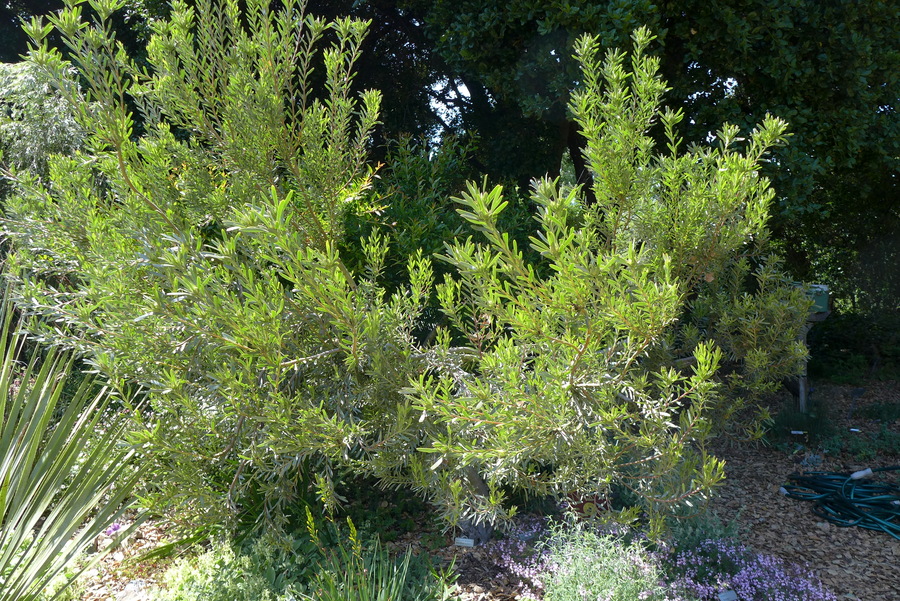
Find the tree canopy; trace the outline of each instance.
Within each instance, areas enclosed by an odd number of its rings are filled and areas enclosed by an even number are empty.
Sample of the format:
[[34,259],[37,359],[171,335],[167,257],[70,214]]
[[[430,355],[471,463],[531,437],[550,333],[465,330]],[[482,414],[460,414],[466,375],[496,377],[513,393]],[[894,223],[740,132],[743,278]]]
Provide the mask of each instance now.
[[[896,42],[900,27],[900,6],[878,0],[853,3],[759,0],[723,3],[628,0],[605,2],[514,0],[381,0],[353,3],[348,9],[370,16],[390,30],[371,37],[373,63],[361,71],[360,85],[376,85],[387,74],[396,88],[417,87],[426,94],[406,95],[407,103],[385,102],[386,137],[400,131],[421,133],[422,116],[442,105],[454,111],[455,120],[442,123],[447,131],[476,137],[479,143],[471,163],[492,176],[525,185],[532,177],[560,173],[560,158],[567,153],[581,182],[589,183],[582,154],[584,143],[566,109],[570,91],[579,85],[577,66],[572,56],[574,39],[585,32],[597,36],[602,46],[628,48],[630,31],[641,24],[650,27],[659,37],[652,51],[660,57],[662,72],[671,87],[668,98],[687,115],[678,132],[690,143],[706,141],[726,122],[738,125],[744,134],[768,112],[789,121],[791,144],[777,151],[765,169],[778,193],[773,226],[796,276],[823,278],[844,294],[852,293],[847,277],[879,279],[869,272],[874,257],[877,271],[891,271],[893,263],[884,253],[900,221],[897,184],[900,152],[900,121],[898,115],[900,56]],[[890,287],[881,286],[881,296],[869,294],[870,303],[897,298]],[[401,32],[413,32],[398,45],[387,41]],[[838,239],[845,252],[831,252]],[[313,12],[327,3],[311,2]],[[426,71],[407,68],[428,63]]]
[[20,56],[27,51],[27,44],[29,39],[21,27],[22,20],[32,16],[49,14],[62,8],[63,4],[62,0],[7,0],[0,4],[0,62],[17,62]]
[[[772,226],[795,277],[828,282],[839,296],[881,309],[892,308],[900,294],[900,275],[892,254],[900,219],[897,185],[900,166],[900,120],[897,115],[900,71],[900,5],[882,0],[865,0],[851,4],[796,0],[749,0],[720,3],[635,0],[598,1],[476,0],[308,0],[307,11],[330,18],[346,14],[372,22],[363,46],[355,89],[380,89],[385,97],[382,121],[369,146],[374,163],[387,157],[386,142],[407,133],[415,139],[437,139],[451,132],[467,144],[468,177],[487,176],[526,187],[531,178],[561,173],[561,158],[567,154],[579,182],[591,183],[582,152],[585,143],[566,108],[570,91],[578,86],[578,68],[572,56],[574,40],[583,33],[596,35],[604,47],[629,48],[628,34],[639,25],[647,25],[659,37],[651,50],[661,59],[661,71],[671,87],[669,102],[687,114],[678,131],[688,143],[705,141],[726,122],[738,125],[744,134],[768,112],[789,121],[790,145],[778,149],[765,169],[778,193]],[[59,9],[59,0],[12,0],[0,6],[0,61],[16,61],[27,48],[19,19]],[[168,5],[158,0],[128,0],[112,23],[132,54],[149,30],[148,21],[167,15]]]

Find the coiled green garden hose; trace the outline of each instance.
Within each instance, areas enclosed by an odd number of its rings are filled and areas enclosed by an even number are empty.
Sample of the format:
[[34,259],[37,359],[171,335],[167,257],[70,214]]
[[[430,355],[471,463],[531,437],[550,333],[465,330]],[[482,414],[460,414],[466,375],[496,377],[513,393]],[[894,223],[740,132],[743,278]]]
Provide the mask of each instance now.
[[876,482],[863,479],[878,473],[900,471],[900,466],[861,470],[850,475],[831,472],[811,472],[789,475],[788,480],[793,484],[786,484],[779,490],[790,498],[815,502],[812,512],[838,527],[854,526],[888,533],[900,541],[900,486],[894,483]]

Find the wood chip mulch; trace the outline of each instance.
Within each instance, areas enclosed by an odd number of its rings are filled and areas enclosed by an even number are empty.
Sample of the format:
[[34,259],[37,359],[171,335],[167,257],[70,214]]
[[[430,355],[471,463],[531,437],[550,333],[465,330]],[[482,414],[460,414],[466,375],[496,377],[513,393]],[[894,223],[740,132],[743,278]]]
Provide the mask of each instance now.
[[[886,467],[900,464],[900,448],[871,462],[860,461],[853,457],[824,455],[811,443],[809,449],[790,455],[782,450],[754,444],[720,445],[713,453],[726,461],[726,481],[710,507],[724,519],[736,518],[742,529],[742,540],[758,551],[775,555],[789,561],[807,565],[841,599],[867,601],[900,601],[900,541],[886,534],[855,527],[843,528],[834,526],[812,513],[810,502],[795,500],[782,495],[779,490],[790,474],[809,469],[850,474],[860,469]],[[860,408],[877,403],[900,403],[900,385],[895,382],[868,382],[864,394],[854,400],[854,386],[821,386],[814,392],[816,400],[824,404],[836,430],[850,433],[851,428],[860,430],[856,435],[874,434],[882,425],[860,416]],[[801,462],[811,457],[822,462],[812,468],[805,468]],[[889,428],[900,433],[900,423],[895,422]]]
[[[167,541],[165,525],[154,521],[148,521],[143,524],[113,551],[105,556],[96,567],[83,574],[80,580],[81,601],[145,601],[151,589],[158,584],[158,580],[170,561],[154,562],[139,562],[141,557]],[[112,538],[102,535],[97,541],[97,548],[104,549],[111,543]],[[123,520],[122,527],[128,527],[128,522]]]

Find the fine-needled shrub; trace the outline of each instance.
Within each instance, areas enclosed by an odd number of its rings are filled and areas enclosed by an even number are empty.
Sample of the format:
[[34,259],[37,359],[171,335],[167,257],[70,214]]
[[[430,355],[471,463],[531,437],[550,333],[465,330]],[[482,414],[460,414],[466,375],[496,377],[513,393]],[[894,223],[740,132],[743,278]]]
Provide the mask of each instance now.
[[[314,471],[326,496],[333,471],[328,457],[346,458],[346,444],[333,444],[331,422],[344,426],[383,414],[388,420],[399,388],[406,380],[406,331],[415,319],[418,293],[388,301],[374,285],[377,265],[367,283],[349,273],[337,254],[345,213],[363,201],[370,174],[364,162],[368,135],[378,116],[379,94],[366,91],[359,99],[351,95],[352,69],[367,24],[347,19],[331,22],[303,15],[300,4],[288,0],[276,11],[266,2],[248,2],[243,13],[236,2],[174,3],[170,20],[155,22],[148,50],[149,72],[134,64],[111,34],[110,17],[123,3],[116,0],[92,2],[93,18],[85,19],[80,2],[72,2],[46,26],[37,19],[27,27],[36,42],[29,61],[54,81],[87,135],[84,151],[50,159],[49,182],[11,174],[18,191],[8,204],[6,227],[18,250],[12,262],[19,271],[19,304],[44,318],[41,336],[76,347],[100,370],[123,383],[146,386],[151,394],[150,411],[135,416],[135,438],[158,449],[154,482],[144,490],[146,502],[193,526],[226,524],[231,516],[251,514],[250,522],[284,523],[288,505],[304,494]],[[304,451],[285,453],[278,446],[282,423],[296,424],[311,437]],[[370,359],[399,373],[398,382],[368,394]],[[44,42],[53,27],[67,44],[71,63]],[[366,247],[367,258],[382,260],[384,245],[377,240]],[[427,273],[415,279],[415,291],[427,289]],[[84,88],[73,85],[68,70],[77,69]],[[135,135],[134,110],[142,122],[143,135]],[[387,354],[375,360],[375,346]]]
[[[27,28],[36,42],[29,59],[52,76],[87,135],[83,151],[51,159],[47,181],[11,175],[16,189],[7,205],[6,230],[13,243],[18,303],[42,319],[41,337],[76,347],[100,370],[124,384],[147,387],[149,410],[134,415],[134,440],[155,449],[155,478],[144,490],[144,501],[191,526],[243,523],[285,526],[311,489],[328,508],[340,502],[333,486],[344,470],[380,479],[383,486],[411,487],[433,500],[448,523],[493,524],[515,513],[506,495],[607,495],[618,489],[630,500],[620,517],[634,520],[644,511],[656,528],[674,508],[704,496],[723,477],[723,465],[703,449],[717,416],[730,416],[749,398],[795,368],[804,351],[794,341],[807,307],[764,254],[766,210],[773,193],[757,171],[768,147],[782,142],[785,123],[768,116],[739,152],[737,129],[725,126],[712,146],[681,151],[676,132],[680,114],[658,108],[665,86],[646,51],[651,35],[639,30],[629,68],[622,52],[598,58],[596,42],[585,37],[577,47],[584,74],[571,108],[586,135],[597,202],[586,207],[580,192],[546,180],[535,182],[530,199],[538,213],[528,255],[502,226],[503,191],[470,184],[458,199],[460,216],[479,237],[448,241],[440,257],[450,268],[442,284],[434,287],[430,258],[417,252],[407,260],[408,276],[385,287],[384,269],[396,270],[388,239],[377,231],[362,242],[351,266],[342,258],[349,212],[375,210],[365,153],[380,101],[375,91],[352,96],[353,67],[366,24],[342,18],[330,23],[306,15],[294,0],[273,8],[267,0],[174,3],[171,19],[153,24],[146,69],[135,65],[112,36],[108,20],[123,0],[92,0],[93,21],[85,22],[79,2],[72,2],[46,26],[36,19]],[[71,63],[43,42],[54,26],[70,49]],[[443,316],[422,336],[423,311],[434,297]],[[649,131],[659,126],[668,148],[657,154]],[[729,376],[716,374],[723,357],[729,361]],[[84,88],[71,84],[74,65]]]
[[543,544],[538,581],[543,591],[542,598],[548,601],[577,601],[581,599],[602,599],[612,601],[646,600],[651,601],[672,601],[661,585],[662,573],[639,543],[627,543],[616,537],[597,534],[585,528],[577,526],[567,532],[558,532]]
[[[734,416],[754,395],[772,387],[780,376],[795,370],[805,351],[794,338],[804,321],[807,303],[763,253],[767,206],[773,194],[756,170],[768,146],[780,143],[786,124],[770,116],[750,137],[746,155],[736,151],[737,128],[724,127],[717,147],[693,148],[681,155],[676,130],[681,114],[658,109],[665,85],[656,75],[657,62],[643,53],[651,38],[646,30],[637,31],[631,68],[626,70],[624,54],[611,52],[600,61],[595,40],[583,38],[577,46],[584,80],[571,105],[588,141],[586,155],[594,175],[596,204],[585,207],[576,189],[566,191],[547,179],[534,183],[531,200],[538,208],[538,230],[530,243],[543,262],[530,263],[509,233],[499,228],[498,219],[506,205],[501,187],[482,188],[472,184],[458,200],[461,214],[483,237],[449,244],[443,258],[458,272],[437,287],[441,308],[454,328],[438,334],[436,348],[429,350],[430,368],[409,387],[417,414],[443,424],[423,450],[434,458],[410,457],[410,466],[454,516],[485,523],[508,515],[504,494],[510,489],[559,496],[572,493],[607,496],[620,489],[638,500],[622,517],[636,516],[637,505],[647,511],[651,521],[704,494],[722,477],[722,464],[704,452],[703,444],[716,422]],[[656,154],[648,131],[658,124],[668,142],[668,152]],[[716,375],[722,359],[729,361],[730,376]]]

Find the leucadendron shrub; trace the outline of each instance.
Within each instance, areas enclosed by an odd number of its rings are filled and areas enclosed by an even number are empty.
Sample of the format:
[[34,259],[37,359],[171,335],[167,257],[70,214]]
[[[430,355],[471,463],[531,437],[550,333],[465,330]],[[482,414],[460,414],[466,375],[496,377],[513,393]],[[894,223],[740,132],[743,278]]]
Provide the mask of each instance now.
[[[407,264],[409,259],[421,251],[425,256],[432,257],[441,253],[445,244],[475,233],[468,222],[459,215],[454,197],[466,189],[466,176],[473,170],[470,164],[474,141],[463,141],[446,135],[440,142],[404,137],[389,141],[386,161],[373,185],[378,198],[369,212],[348,212],[342,256],[356,272],[364,267],[365,260],[361,249],[363,242],[374,233],[390,238],[390,248],[382,276],[384,285],[391,290],[408,282]],[[520,190],[500,217],[500,225],[520,242],[526,244],[536,225],[528,204],[529,190]],[[451,265],[440,261],[433,264],[436,280],[455,271]],[[538,259],[537,252],[529,258]]]
[[[5,212],[19,306],[43,319],[40,336],[82,351],[98,370],[124,384],[148,389],[148,411],[134,415],[132,439],[154,449],[154,479],[143,489],[144,502],[193,528],[233,523],[285,526],[311,489],[328,508],[338,504],[334,483],[346,471],[377,477],[384,486],[411,487],[430,498],[448,523],[491,525],[514,514],[509,492],[543,495],[628,493],[620,518],[635,519],[643,510],[656,528],[673,508],[702,499],[723,476],[723,464],[704,451],[714,419],[795,366],[803,351],[793,341],[806,308],[763,254],[766,208],[773,194],[756,170],[768,147],[781,142],[785,124],[768,117],[740,152],[735,128],[724,128],[717,144],[681,152],[675,131],[680,115],[658,108],[665,86],[656,74],[658,61],[645,55],[650,33],[638,31],[630,69],[621,52],[598,59],[596,42],[586,37],[577,46],[585,74],[572,106],[588,140],[587,158],[594,172],[596,204],[587,208],[579,192],[542,179],[530,191],[538,223],[527,255],[499,220],[506,203],[501,189],[469,185],[458,199],[460,216],[479,237],[449,241],[440,257],[451,269],[435,288],[430,258],[418,251],[407,260],[408,275],[388,293],[382,275],[392,263],[390,240],[378,230],[363,241],[351,269],[342,256],[348,213],[378,210],[364,153],[380,104],[376,91],[353,97],[350,82],[366,24],[343,18],[330,23],[305,15],[295,0],[273,7],[265,0],[211,2],[174,3],[171,19],[154,23],[146,70],[135,65],[112,36],[108,20],[121,0],[92,0],[93,20],[84,21],[81,4],[72,1],[45,26],[38,19],[27,26],[35,45],[28,60],[56,78],[57,92],[71,104],[87,137],[82,151],[50,159],[47,180],[12,176],[15,189]],[[422,336],[423,309],[435,299],[443,316]],[[70,49],[68,60],[42,42],[54,27]],[[669,143],[664,153],[655,152],[649,129],[661,126]],[[724,357],[732,363],[725,385],[716,373]],[[71,84],[74,66],[83,87]]]

